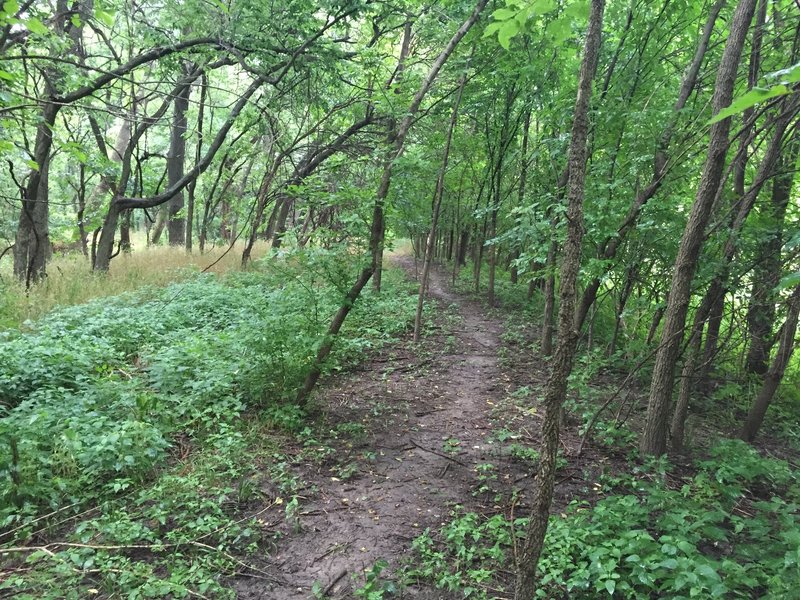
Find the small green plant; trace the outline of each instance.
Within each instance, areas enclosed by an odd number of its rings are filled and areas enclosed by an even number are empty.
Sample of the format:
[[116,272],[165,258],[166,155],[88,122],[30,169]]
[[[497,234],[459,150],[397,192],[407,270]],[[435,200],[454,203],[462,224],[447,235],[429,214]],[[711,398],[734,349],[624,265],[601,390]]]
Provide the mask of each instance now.
[[453,455],[458,454],[461,446],[461,441],[456,438],[450,437],[445,439],[442,445],[443,450],[447,453]]
[[356,597],[366,600],[380,600],[394,594],[398,591],[395,583],[381,578],[381,574],[388,566],[388,562],[384,560],[378,560],[370,568],[365,571],[364,577],[365,581],[363,586],[352,591]]
[[540,455],[537,450],[519,443],[514,443],[509,446],[509,452],[512,457],[529,466],[534,466],[538,465]]
[[493,485],[497,482],[498,477],[495,465],[488,463],[483,463],[476,465],[475,470],[477,474],[477,478],[479,483],[477,488],[473,492],[473,496],[477,496],[484,493],[489,493],[494,491]]

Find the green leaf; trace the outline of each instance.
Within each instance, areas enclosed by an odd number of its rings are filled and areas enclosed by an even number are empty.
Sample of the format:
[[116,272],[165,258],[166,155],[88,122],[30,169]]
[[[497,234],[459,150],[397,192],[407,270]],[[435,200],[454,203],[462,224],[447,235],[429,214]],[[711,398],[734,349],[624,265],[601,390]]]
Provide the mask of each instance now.
[[496,20],[501,21],[505,21],[512,18],[516,16],[517,13],[518,12],[507,8],[503,8],[497,10],[492,13],[492,17]]
[[70,20],[73,26],[77,28],[81,27],[82,24],[80,18],[78,14],[73,14]]
[[571,35],[570,19],[566,17],[561,17],[552,21],[547,25],[546,32],[548,36],[552,39],[554,43],[559,44],[565,41]]
[[778,290],[780,290],[793,287],[800,284],[800,272],[796,272],[782,278],[777,287]]
[[32,17],[25,22],[26,27],[33,33],[37,35],[46,35],[50,32],[45,25],[38,19],[34,17]]
[[96,19],[97,19],[110,28],[114,26],[114,15],[110,12],[99,9],[96,9],[94,14]]
[[37,162],[33,160],[28,160],[27,159],[26,164],[30,169],[37,171],[39,171],[39,166]]
[[557,6],[555,0],[536,0],[532,5],[532,15],[540,15],[548,13],[554,10]]
[[498,21],[496,21],[487,25],[483,35],[484,38],[491,37],[499,30],[503,23]]
[[605,589],[610,593],[608,594],[613,595],[615,590],[616,584],[614,580],[612,579],[607,579],[605,582]]
[[519,33],[519,24],[513,19],[503,23],[498,32],[498,41],[505,50],[509,50],[510,40]]
[[19,5],[16,0],[6,0],[3,4],[3,11],[6,15],[11,16],[15,15],[19,10]]
[[794,66],[771,73],[765,76],[766,79],[775,79],[779,81],[779,83],[788,84],[800,82],[800,62]]
[[745,94],[734,100],[731,105],[719,111],[708,123],[713,124],[731,116],[744,111],[761,102],[790,93],[790,89],[785,85],[779,84],[768,88],[754,88]]
[[6,71],[0,70],[0,79],[9,80],[7,81],[12,81],[16,79],[15,75]]
[[573,19],[583,21],[588,19],[590,11],[589,3],[583,0],[579,0],[570,4],[565,8],[564,13]]

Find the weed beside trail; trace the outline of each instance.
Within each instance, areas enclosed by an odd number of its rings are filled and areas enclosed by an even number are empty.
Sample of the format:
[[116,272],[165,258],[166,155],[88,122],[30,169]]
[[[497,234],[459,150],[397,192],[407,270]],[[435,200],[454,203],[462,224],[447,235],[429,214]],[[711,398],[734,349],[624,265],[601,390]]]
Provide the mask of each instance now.
[[[270,535],[270,523],[247,509],[258,499],[261,506],[292,505],[292,498],[264,497],[265,477],[280,450],[271,429],[280,418],[307,419],[299,408],[275,409],[292,401],[356,266],[335,252],[316,251],[272,261],[257,272],[199,276],[162,288],[150,287],[56,311],[18,331],[6,331],[0,340],[0,536],[2,558],[0,590],[20,598],[81,598],[122,594],[129,598],[203,596],[223,599],[233,593],[224,587],[222,576],[243,570],[242,557],[260,547]],[[328,370],[342,368],[359,355],[392,339],[413,317],[414,303],[401,274],[390,270],[384,278],[385,292],[358,303],[341,334]]]

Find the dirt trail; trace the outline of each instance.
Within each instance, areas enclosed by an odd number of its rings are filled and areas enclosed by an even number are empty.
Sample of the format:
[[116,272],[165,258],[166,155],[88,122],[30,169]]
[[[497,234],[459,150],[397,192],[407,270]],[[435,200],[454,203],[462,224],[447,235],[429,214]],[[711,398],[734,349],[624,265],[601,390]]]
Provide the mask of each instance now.
[[[321,401],[332,423],[362,422],[367,432],[357,448],[343,441],[337,451],[338,468],[315,465],[300,475],[314,486],[301,502],[298,531],[287,530],[261,567],[275,579],[243,578],[236,582],[239,598],[282,600],[313,598],[311,590],[316,580],[331,599],[353,597],[352,590],[364,584],[363,572],[380,559],[388,559],[392,568],[411,553],[411,541],[429,526],[436,527],[448,518],[453,505],[480,506],[473,494],[479,485],[476,465],[498,461],[495,450],[487,438],[490,434],[489,410],[508,391],[497,357],[502,327],[498,319],[487,315],[483,306],[449,291],[445,273],[432,270],[431,295],[458,317],[423,341],[425,354],[406,341],[385,349],[358,370],[334,379],[320,391]],[[446,592],[412,589],[404,592],[404,598],[449,598]],[[341,471],[342,458],[351,455],[356,473],[346,480]],[[409,258],[400,258],[406,267],[413,266]]]

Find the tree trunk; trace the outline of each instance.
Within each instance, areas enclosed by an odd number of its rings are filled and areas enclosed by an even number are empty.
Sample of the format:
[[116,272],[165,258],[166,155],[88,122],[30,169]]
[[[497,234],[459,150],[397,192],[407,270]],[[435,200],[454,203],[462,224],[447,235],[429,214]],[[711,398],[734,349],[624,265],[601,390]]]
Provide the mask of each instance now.
[[17,277],[24,281],[27,287],[44,277],[46,272],[46,263],[50,256],[51,248],[49,236],[49,217],[48,178],[52,132],[60,106],[53,103],[46,103],[42,110],[41,119],[37,129],[33,158],[37,166],[31,170],[25,190],[19,217],[14,249],[14,272]]
[[132,210],[129,209],[123,212],[122,219],[120,225],[120,250],[128,254],[131,253],[132,249],[131,236],[130,238],[131,222]]
[[559,436],[559,422],[578,339],[578,333],[574,327],[577,284],[580,267],[583,230],[583,205],[589,123],[589,109],[593,80],[596,72],[600,47],[605,0],[592,0],[591,12],[581,68],[568,159],[569,165],[567,219],[567,233],[560,276],[559,336],[555,355],[544,393],[545,416],[542,426],[542,440],[540,448],[540,460],[531,502],[531,511],[526,536],[517,559],[517,573],[515,600],[530,600],[536,596],[536,570],[544,542],[553,494]]
[[[172,125],[170,135],[170,147],[167,161],[168,189],[174,186],[184,177],[185,154],[186,148],[187,115],[191,90],[191,86],[186,86],[174,101]],[[169,246],[185,245],[186,218],[180,214],[184,207],[184,198],[183,189],[169,199],[167,203],[169,219],[167,225]]]
[[785,370],[791,358],[794,348],[794,342],[800,314],[800,286],[797,285],[789,301],[787,317],[779,332],[779,347],[776,355],[765,377],[764,381],[743,425],[740,435],[741,439],[750,442],[754,439],[763,421],[765,415],[783,378]]
[[[202,154],[204,115],[205,104],[208,82],[206,74],[204,72],[201,77],[200,95],[198,111],[197,126],[197,140],[195,148],[195,164],[201,160]],[[195,207],[195,192],[197,181],[195,178],[187,187],[187,210],[186,217],[185,248],[187,252],[191,253],[193,242],[193,231]]]
[[[691,292],[691,285],[704,239],[704,234],[722,178],[728,146],[728,136],[731,118],[727,118],[711,125],[708,153],[697,192],[682,238],[675,263],[659,348],[656,355],[648,404],[647,422],[639,445],[643,455],[661,455],[666,451],[667,421],[674,383],[675,366],[680,349]],[[731,104],[735,82],[744,43],[755,9],[755,0],[740,0],[730,26],[730,32],[717,73],[712,103],[714,114]]]
[[435,188],[432,211],[431,229],[428,235],[424,258],[421,280],[419,286],[418,299],[414,327],[413,339],[415,343],[419,341],[421,330],[421,324],[424,301],[432,260],[434,238],[436,234],[444,187],[444,181],[448,164],[450,148],[454,129],[457,121],[459,108],[467,76],[462,74],[457,95],[453,107],[448,127],[442,161]]
[[793,185],[794,171],[791,166],[796,162],[800,147],[800,133],[796,130],[792,141],[779,160],[772,186],[770,202],[767,208],[767,217],[770,229],[767,239],[762,247],[753,275],[750,303],[747,311],[748,335],[748,350],[746,358],[746,370],[753,374],[764,375],[767,371],[767,363],[773,342],[771,338],[772,327],[775,317],[775,289],[779,282],[781,273],[781,251],[784,243],[783,224]]
[[552,354],[553,346],[555,303],[555,280],[556,258],[558,247],[558,241],[552,240],[549,247],[546,263],[546,269],[547,273],[544,286],[544,308],[541,345],[540,350],[543,356],[547,357]]

